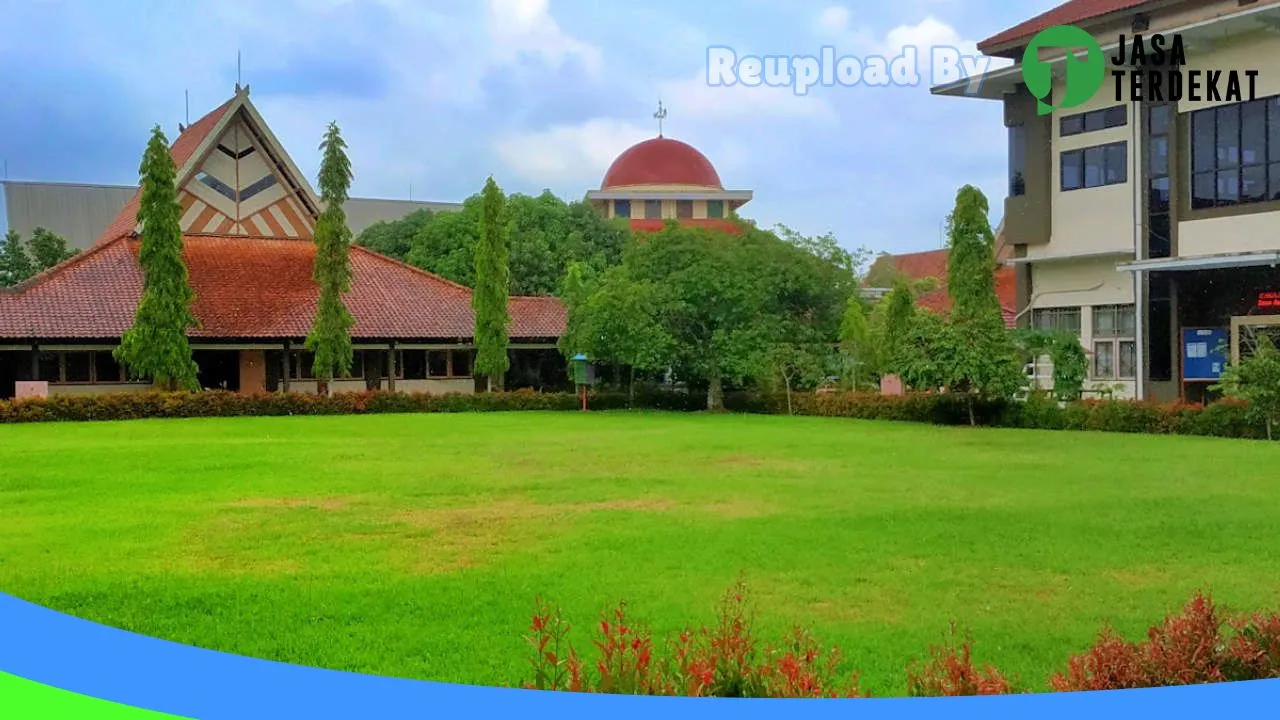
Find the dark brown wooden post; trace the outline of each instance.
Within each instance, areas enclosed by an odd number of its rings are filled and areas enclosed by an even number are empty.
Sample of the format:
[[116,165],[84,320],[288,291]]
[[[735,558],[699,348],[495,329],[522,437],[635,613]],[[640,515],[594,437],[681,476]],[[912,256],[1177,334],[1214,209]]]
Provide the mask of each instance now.
[[396,345],[394,341],[390,343],[387,353],[388,383],[388,389],[391,393],[396,391],[396,377],[397,373],[396,352]]
[[282,357],[282,384],[283,392],[290,393],[291,369],[291,341],[286,340],[283,345],[284,351]]
[[33,341],[31,346],[30,361],[30,376],[32,381],[36,381],[40,380],[39,373],[39,347],[37,343]]

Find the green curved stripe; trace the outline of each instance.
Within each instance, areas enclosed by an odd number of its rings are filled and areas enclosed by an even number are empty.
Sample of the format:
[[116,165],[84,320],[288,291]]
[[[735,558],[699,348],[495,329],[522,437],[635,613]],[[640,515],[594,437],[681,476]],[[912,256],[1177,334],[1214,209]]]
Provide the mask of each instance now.
[[63,690],[0,672],[0,717],[15,720],[58,720],[62,718],[92,720],[149,720],[176,719],[180,717],[124,705]]

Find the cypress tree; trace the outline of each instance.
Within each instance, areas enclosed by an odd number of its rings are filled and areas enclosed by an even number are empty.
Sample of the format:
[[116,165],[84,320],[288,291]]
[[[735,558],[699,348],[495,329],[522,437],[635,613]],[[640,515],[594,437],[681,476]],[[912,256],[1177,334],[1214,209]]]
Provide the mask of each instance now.
[[504,214],[505,197],[493,178],[489,176],[482,192],[480,226],[480,236],[475,253],[475,286],[472,299],[475,321],[474,337],[477,348],[475,372],[487,376],[493,389],[501,390],[505,373],[509,368],[508,346],[509,302],[509,274],[507,236]]
[[323,209],[316,224],[314,239],[316,250],[312,276],[319,289],[317,312],[305,344],[314,355],[313,369],[320,394],[326,394],[332,378],[349,373],[353,362],[353,350],[349,332],[355,321],[341,297],[350,290],[352,275],[349,252],[352,240],[344,209],[353,175],[344,140],[336,123],[330,122],[320,146],[323,156],[318,179]]
[[0,246],[0,285],[5,287],[15,285],[26,280],[36,273],[36,269],[31,257],[23,243],[19,234],[13,230],[9,230]]
[[167,139],[157,124],[144,153],[140,169],[141,200],[136,220],[142,225],[139,259],[143,274],[143,289],[133,325],[123,336],[121,343],[114,353],[135,378],[150,378],[170,390],[198,388],[197,369],[187,336],[187,330],[198,324],[191,309],[195,294],[189,283],[188,271],[182,256],[183,244],[176,184],[176,167],[171,156]]

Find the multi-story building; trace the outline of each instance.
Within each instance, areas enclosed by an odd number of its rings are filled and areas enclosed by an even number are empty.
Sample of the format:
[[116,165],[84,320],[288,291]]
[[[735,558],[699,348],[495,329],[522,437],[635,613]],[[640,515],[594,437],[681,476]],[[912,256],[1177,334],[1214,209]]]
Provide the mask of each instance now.
[[[1256,333],[1280,331],[1280,68],[1280,0],[1072,0],[979,43],[982,53],[1014,60],[1014,65],[934,89],[934,94],[1001,100],[1009,139],[1009,186],[1004,208],[1004,231],[1013,248],[1019,323],[1077,333],[1091,357],[1090,385],[1116,388],[1124,396],[1163,400],[1205,400],[1225,363],[1247,351]],[[1053,67],[1052,111],[1044,115],[1023,74],[1023,54],[1042,29],[1070,24],[1093,35],[1107,59],[1107,73],[1099,92],[1079,106],[1065,107],[1068,52],[1076,69],[1083,50],[1036,46],[1038,62]],[[1168,54],[1166,60],[1183,63],[1140,70],[1185,80],[1181,97],[1131,92],[1132,63],[1111,65],[1123,37],[1164,35],[1166,50],[1180,42],[1186,57]],[[1231,70],[1245,81],[1239,98],[1224,91]],[[1223,72],[1223,93],[1208,93],[1210,73]]]

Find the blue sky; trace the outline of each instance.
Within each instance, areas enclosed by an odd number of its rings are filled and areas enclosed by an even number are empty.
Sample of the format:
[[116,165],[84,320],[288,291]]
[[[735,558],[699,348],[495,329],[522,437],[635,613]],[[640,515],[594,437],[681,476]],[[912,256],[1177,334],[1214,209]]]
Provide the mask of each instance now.
[[664,133],[699,147],[715,163],[726,186],[756,191],[743,213],[767,225],[781,222],[809,234],[833,231],[845,246],[899,252],[938,248],[941,224],[960,185],[974,183],[989,193],[996,223],[1005,183],[1005,140],[998,103],[930,96],[926,87],[831,87],[800,97],[783,88],[708,87],[704,79],[708,45],[729,45],[742,54],[812,54],[833,43],[841,55],[892,54],[904,44],[965,46],[1058,4],[1052,0],[897,0],[893,2],[780,0],[645,0],[639,3],[586,0],[212,0],[175,3],[162,0],[0,0],[5,39],[0,46],[0,73],[5,95],[0,112],[0,153],[11,179],[132,184],[150,127],[158,122],[172,138],[184,116],[184,91],[189,92],[192,120],[232,95],[238,49],[252,99],[302,170],[313,178],[319,161],[316,148],[326,122],[337,120],[348,141],[356,173],[354,195],[437,200],[459,200],[478,190],[489,173],[509,192],[537,193],[545,188],[572,199],[597,186],[611,159],[632,143],[657,132],[652,115],[660,95],[669,110]]

